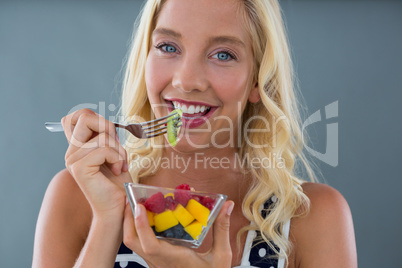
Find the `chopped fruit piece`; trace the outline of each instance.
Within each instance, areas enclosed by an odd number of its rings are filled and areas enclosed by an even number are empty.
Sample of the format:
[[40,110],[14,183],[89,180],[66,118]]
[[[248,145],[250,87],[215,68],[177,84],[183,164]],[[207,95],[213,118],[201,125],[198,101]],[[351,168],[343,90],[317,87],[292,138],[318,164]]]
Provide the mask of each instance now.
[[190,186],[187,184],[182,184],[178,186],[174,189],[187,190],[191,190]]
[[[178,113],[168,119],[167,126],[167,133],[168,141],[172,147],[176,146],[177,143],[179,139],[178,138],[181,126],[181,119],[183,112],[179,109],[175,109],[169,114]],[[176,117],[176,119],[172,119],[175,117]]]
[[201,234],[203,226],[200,222],[196,221],[195,221],[183,229],[194,239],[198,239],[198,236]]
[[192,216],[202,224],[205,226],[207,225],[208,218],[210,213],[210,210],[204,206],[200,204],[200,203],[193,199],[190,199],[188,203],[186,207],[186,208],[192,215]]
[[[181,239],[187,236],[189,236],[184,230],[183,226],[182,226],[179,224],[178,224],[166,230],[160,234],[164,237],[167,237],[172,238]],[[190,239],[192,239],[191,236]]]
[[174,199],[174,194],[172,193],[168,193],[163,196],[166,198],[169,196],[173,197]]
[[194,217],[180,204],[179,203],[177,207],[173,212],[174,216],[175,216],[182,226],[185,227],[189,224],[194,220]]
[[184,236],[183,234],[182,239],[187,240],[192,240],[194,239],[190,236],[192,235],[190,235],[186,232],[184,230]]
[[167,196],[165,199],[166,208],[172,210],[172,211],[175,210],[178,204],[178,202],[174,200],[175,199],[171,196]]
[[173,230],[174,227],[173,227],[171,228],[170,228],[162,232],[162,236],[168,238],[175,238],[175,234]]
[[150,197],[145,201],[144,205],[146,208],[148,210],[155,213],[160,213],[164,211],[165,211],[166,206],[165,205],[165,199],[162,193],[160,192],[158,192]]
[[191,193],[184,190],[178,189],[174,191],[174,197],[175,201],[176,201],[181,204],[185,207],[190,199],[191,199]]
[[196,200],[197,202],[202,203],[202,196],[196,195],[192,195],[192,199]]
[[178,221],[171,210],[166,210],[166,211],[161,213],[154,216],[155,230],[158,232],[162,232],[180,223]]
[[212,210],[214,206],[215,200],[210,197],[206,196],[202,198],[202,200],[201,204],[206,207],[211,211]]
[[154,213],[148,210],[146,210],[149,223],[149,224],[151,227],[155,225],[154,222]]
[[215,200],[210,197],[207,196],[195,195],[196,194],[192,195],[192,199],[193,199],[200,203],[204,206],[208,208],[210,210],[212,210],[214,206]]

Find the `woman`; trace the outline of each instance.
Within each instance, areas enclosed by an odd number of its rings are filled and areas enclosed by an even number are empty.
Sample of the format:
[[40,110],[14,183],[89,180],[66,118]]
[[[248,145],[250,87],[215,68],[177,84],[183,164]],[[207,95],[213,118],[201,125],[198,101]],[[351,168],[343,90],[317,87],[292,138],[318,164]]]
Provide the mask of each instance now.
[[[65,117],[62,121],[69,144],[66,156],[66,169],[55,176],[48,188],[38,220],[33,267],[112,267],[122,242],[135,253],[136,263],[120,261],[115,266],[151,267],[270,267],[357,267],[357,260],[352,219],[347,203],[337,191],[326,185],[305,182],[294,173],[296,161],[303,162],[308,172],[310,168],[301,153],[302,144],[296,100],[292,86],[292,74],[290,56],[279,7],[277,1],[257,0],[173,0],[161,1],[153,0],[146,3],[128,60],[123,92],[122,113],[125,118],[147,120],[164,116],[176,107],[180,107],[184,113],[181,141],[172,149],[164,136],[145,141],[128,136],[124,149],[119,143],[115,129],[110,122],[89,110],[81,110]],[[126,201],[122,183],[131,181],[171,188],[186,182],[197,190],[226,194],[229,200],[224,205],[211,231],[200,248],[196,250],[171,245],[156,238],[148,224],[144,206],[138,206],[135,220]],[[170,165],[162,168],[161,163],[170,159]],[[144,159],[154,164],[144,165]],[[253,244],[253,234],[258,234]]]

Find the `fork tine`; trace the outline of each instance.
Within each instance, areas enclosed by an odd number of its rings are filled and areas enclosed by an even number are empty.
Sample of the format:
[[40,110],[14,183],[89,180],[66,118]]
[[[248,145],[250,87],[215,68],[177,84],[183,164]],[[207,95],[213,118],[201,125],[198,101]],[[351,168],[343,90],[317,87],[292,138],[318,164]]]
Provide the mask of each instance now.
[[165,126],[155,129],[153,129],[145,131],[144,132],[145,134],[154,133],[160,130],[168,129],[167,128],[167,126]]
[[155,137],[163,134],[167,133],[167,130],[160,132],[150,135],[147,134],[146,137],[149,138]]
[[[148,124],[141,125],[143,130],[145,130],[158,126],[162,125],[167,124],[168,120],[165,121],[157,124],[150,125],[146,125]],[[172,118],[172,120],[174,119],[181,118],[178,116],[176,116]]]
[[151,123],[157,122],[164,119],[171,117],[177,114],[177,112],[175,112],[173,113],[163,117],[159,118],[149,121],[141,123],[139,124],[143,125],[147,125]]
[[[174,125],[176,127],[180,127],[182,124],[180,116],[177,115],[172,118],[170,118],[167,120],[160,123],[155,124],[148,126],[142,126],[143,132],[146,136],[148,138],[156,137],[157,136],[167,133],[167,122],[172,119],[179,119],[180,121],[175,122]],[[158,126],[163,126],[156,129],[154,128]]]

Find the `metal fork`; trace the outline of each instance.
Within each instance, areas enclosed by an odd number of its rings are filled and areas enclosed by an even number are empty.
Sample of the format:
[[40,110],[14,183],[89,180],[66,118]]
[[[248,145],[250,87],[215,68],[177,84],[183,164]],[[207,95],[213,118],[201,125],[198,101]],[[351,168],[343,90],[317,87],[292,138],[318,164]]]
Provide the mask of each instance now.
[[[140,123],[127,124],[127,125],[115,122],[113,122],[115,126],[119,128],[123,128],[127,130],[135,136],[141,139],[145,139],[155,137],[167,133],[167,124],[168,120],[162,121],[165,119],[171,118],[172,120],[176,120],[174,124],[175,127],[179,127],[182,124],[180,116],[175,112],[169,115],[156,119]],[[45,126],[49,131],[54,132],[60,132],[64,131],[61,122],[45,122]]]

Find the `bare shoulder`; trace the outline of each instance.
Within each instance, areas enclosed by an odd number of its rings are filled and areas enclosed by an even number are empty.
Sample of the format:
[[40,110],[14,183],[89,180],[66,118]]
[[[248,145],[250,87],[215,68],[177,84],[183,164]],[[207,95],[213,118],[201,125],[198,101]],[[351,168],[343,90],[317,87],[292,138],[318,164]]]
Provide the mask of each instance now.
[[34,247],[33,267],[60,267],[61,262],[68,267],[72,267],[76,257],[77,257],[85,241],[89,228],[92,216],[90,207],[85,197],[68,170],[62,170],[54,176],[49,185],[43,200],[36,227]]
[[302,186],[303,190],[310,200],[310,209],[305,216],[292,219],[291,230],[292,239],[295,246],[295,267],[357,267],[357,261],[355,239],[352,216],[349,206],[347,202],[340,192],[327,185],[316,183],[304,183]]
[[[339,191],[328,185],[319,183],[304,183],[302,186],[304,192],[310,200],[311,204],[311,209],[309,215],[309,217],[317,216],[321,219],[325,219],[325,215],[329,216],[334,214],[332,213],[350,214],[350,210],[346,200]],[[329,210],[333,211],[328,214]],[[324,212],[328,212],[326,213],[323,215]]]
[[91,219],[91,212],[90,207],[84,195],[72,176],[66,168],[55,175],[51,182],[50,182],[43,201],[42,208],[43,209],[49,208],[53,210],[52,212],[58,214],[62,214],[62,216],[67,218],[72,219],[77,216],[82,220],[83,218],[89,220]]

